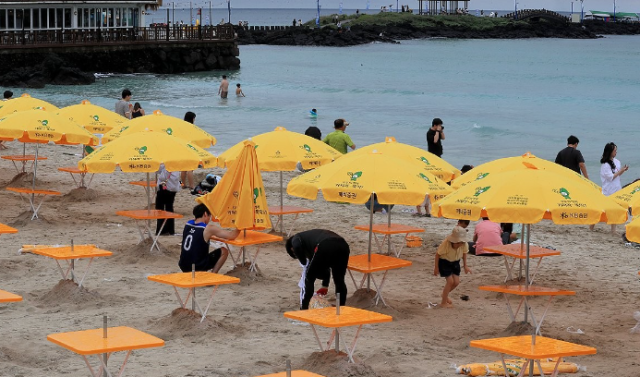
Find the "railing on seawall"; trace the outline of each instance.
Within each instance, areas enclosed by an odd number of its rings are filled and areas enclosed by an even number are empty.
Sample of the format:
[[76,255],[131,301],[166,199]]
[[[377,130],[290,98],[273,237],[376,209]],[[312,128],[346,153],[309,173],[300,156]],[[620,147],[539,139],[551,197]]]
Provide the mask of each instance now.
[[236,38],[232,25],[204,26],[159,26],[132,28],[93,29],[70,29],[0,31],[0,46],[7,48],[42,47],[56,45],[96,45],[109,44],[116,45],[126,43],[142,44],[151,42],[158,43],[165,42],[169,43],[182,42],[217,41],[228,41]]

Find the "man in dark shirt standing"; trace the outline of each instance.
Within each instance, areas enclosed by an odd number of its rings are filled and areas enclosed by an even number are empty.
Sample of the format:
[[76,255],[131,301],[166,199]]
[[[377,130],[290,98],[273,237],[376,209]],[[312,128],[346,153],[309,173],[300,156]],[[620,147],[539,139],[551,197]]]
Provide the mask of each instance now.
[[303,267],[303,275],[304,283],[301,294],[301,310],[307,310],[311,299],[314,293],[314,284],[316,279],[320,279],[324,282],[322,287],[317,293],[325,296],[328,291],[329,270],[333,277],[336,293],[340,293],[340,305],[345,305],[347,293],[345,278],[350,252],[349,246],[343,238],[330,230],[316,229],[300,232],[288,239],[285,246],[288,254],[294,259],[298,259]]
[[561,165],[578,173],[582,173],[585,178],[589,179],[584,159],[581,153],[577,148],[579,140],[576,136],[572,135],[567,138],[567,147],[560,151],[557,155],[555,162]]
[[428,147],[428,151],[436,156],[441,157],[443,152],[441,141],[445,139],[444,129],[442,120],[439,118],[434,118],[432,122],[431,128],[427,131],[426,135]]

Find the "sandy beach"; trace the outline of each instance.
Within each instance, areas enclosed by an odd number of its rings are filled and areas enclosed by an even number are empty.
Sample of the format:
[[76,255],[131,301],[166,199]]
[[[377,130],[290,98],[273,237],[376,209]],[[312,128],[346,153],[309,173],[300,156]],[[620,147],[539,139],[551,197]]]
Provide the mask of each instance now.
[[[150,252],[148,243],[138,244],[140,237],[133,221],[115,214],[117,210],[143,209],[147,201],[143,190],[127,182],[145,178],[143,174],[118,173],[95,176],[89,190],[76,189],[70,176],[56,169],[77,164],[80,147],[45,145],[39,149],[48,159],[39,163],[36,187],[60,191],[64,195],[47,199],[41,208],[39,220],[29,221],[28,206],[17,194],[3,189],[9,186],[31,186],[30,180],[10,182],[16,173],[10,161],[0,160],[0,222],[18,228],[18,234],[0,234],[0,288],[23,296],[22,302],[0,304],[0,376],[86,376],[90,373],[81,357],[46,340],[51,333],[101,328],[103,314],[109,316],[109,326],[129,326],[164,339],[165,347],[134,351],[124,373],[129,376],[200,376],[249,377],[283,371],[288,358],[295,369],[306,369],[328,377],[377,376],[437,377],[455,375],[454,365],[499,360],[499,354],[469,347],[471,340],[518,334],[518,326],[508,328],[510,321],[502,296],[477,289],[481,285],[502,284],[506,273],[502,258],[467,257],[474,274],[461,276],[461,284],[452,294],[454,309],[433,309],[429,303],[438,303],[445,280],[432,274],[435,249],[456,224],[456,220],[411,217],[412,207],[396,206],[391,213],[393,222],[424,227],[422,247],[404,249],[401,257],[414,263],[411,267],[389,272],[383,292],[389,307],[375,306],[359,292],[355,297],[352,281],[347,275],[349,296],[347,304],[393,316],[393,322],[364,326],[355,353],[356,364],[348,364],[344,355],[319,351],[310,326],[284,318],[283,312],[298,309],[300,266],[286,255],[282,242],[263,246],[258,261],[261,274],[255,277],[233,266],[230,257],[220,272],[240,277],[242,283],[219,287],[207,318],[203,323],[188,311],[181,310],[171,287],[146,280],[148,275],[177,272],[181,236],[160,237],[161,252]],[[563,254],[544,259],[535,284],[576,291],[576,295],[555,298],[542,327],[542,335],[597,348],[597,355],[567,358],[587,369],[573,375],[583,377],[609,376],[636,377],[640,375],[640,334],[629,332],[636,324],[632,314],[638,310],[640,250],[625,246],[620,236],[610,235],[608,225],[599,224],[593,233],[585,226],[563,226],[545,222],[532,226],[532,243],[559,249]],[[368,234],[353,227],[368,222],[369,216],[364,206],[329,203],[321,199],[312,201],[286,196],[285,204],[314,208],[314,213],[300,216],[295,230],[326,228],[341,234],[350,244],[352,255],[367,253]],[[17,253],[22,244],[69,244],[73,238],[74,244],[95,244],[114,253],[111,257],[95,258],[81,290],[69,281],[62,281],[53,258]],[[196,202],[186,189],[176,196],[175,211],[185,217],[176,222],[176,231],[180,232]],[[269,204],[279,204],[279,173],[262,173]],[[22,154],[22,144],[13,141],[2,154]],[[121,364],[125,353],[115,353],[109,365]],[[530,300],[541,313],[545,298]],[[386,215],[375,214],[374,222],[386,222]],[[329,331],[321,328],[320,339],[327,339]],[[299,173],[285,173],[285,183]],[[84,272],[86,261],[80,261],[77,268]],[[345,330],[350,339],[354,334],[354,328]],[[202,177],[206,172],[197,170],[196,177]],[[210,291],[201,289],[200,298]],[[225,170],[213,169],[220,176]]]

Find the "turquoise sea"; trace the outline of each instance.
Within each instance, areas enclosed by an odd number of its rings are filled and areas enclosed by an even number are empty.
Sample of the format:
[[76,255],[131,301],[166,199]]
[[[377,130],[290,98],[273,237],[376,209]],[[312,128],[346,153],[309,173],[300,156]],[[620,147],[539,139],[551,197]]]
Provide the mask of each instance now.
[[[26,92],[60,106],[75,104],[84,99],[111,109],[125,86],[133,91],[133,102],[140,102],[147,113],[157,109],[181,118],[187,110],[197,113],[196,123],[217,137],[218,143],[212,150],[217,153],[250,136],[269,131],[278,126],[301,132],[315,124],[326,134],[332,130],[334,118],[345,117],[351,124],[347,130],[358,147],[384,140],[384,136],[394,136],[400,142],[426,148],[425,134],[433,117],[443,118],[445,127],[444,158],[458,167],[531,151],[538,156],[553,160],[571,134],[577,135],[592,178],[598,183],[599,161],[604,145],[612,141],[618,145],[618,159],[631,168],[623,177],[623,184],[640,177],[640,154],[637,149],[640,138],[639,71],[636,64],[640,59],[640,36],[612,36],[594,40],[539,39],[513,40],[452,40],[440,39],[403,41],[398,44],[374,44],[345,48],[267,46],[240,46],[241,70],[234,72],[212,72],[176,75],[104,75],[92,86],[49,86],[40,90],[11,88],[16,94]],[[232,87],[240,82],[247,97],[222,100],[216,96],[221,74],[229,74]],[[318,119],[309,117],[310,108],[318,108]]]

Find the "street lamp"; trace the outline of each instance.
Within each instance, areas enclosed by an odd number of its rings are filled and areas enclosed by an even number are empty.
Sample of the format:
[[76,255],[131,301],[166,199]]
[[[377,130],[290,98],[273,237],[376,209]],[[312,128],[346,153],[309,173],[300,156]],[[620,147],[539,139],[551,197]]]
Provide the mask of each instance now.
[[584,20],[584,0],[580,0],[581,4],[581,24]]
[[205,4],[209,3],[209,25],[212,25],[212,1],[205,1]]
[[228,23],[231,24],[231,11],[230,0],[227,0],[228,8]]

